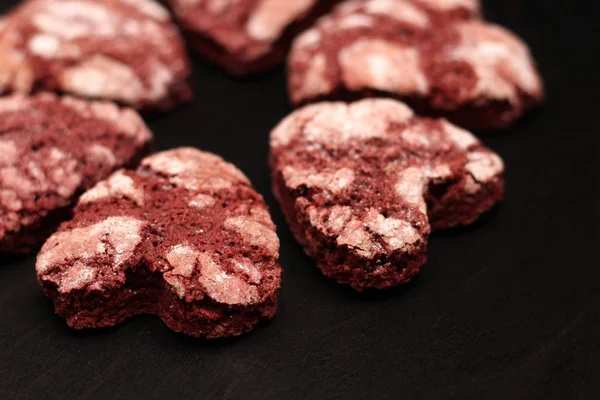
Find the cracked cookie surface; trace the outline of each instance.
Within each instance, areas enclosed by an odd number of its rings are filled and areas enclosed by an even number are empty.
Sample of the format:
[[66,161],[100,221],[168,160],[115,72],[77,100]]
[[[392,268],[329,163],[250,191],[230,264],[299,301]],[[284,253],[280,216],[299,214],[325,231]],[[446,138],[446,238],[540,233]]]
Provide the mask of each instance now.
[[38,278],[45,292],[53,301],[58,314],[65,318],[71,327],[82,328],[112,326],[134,315],[144,313],[157,314],[172,330],[194,336],[217,337],[238,335],[250,330],[260,321],[272,318],[276,310],[280,284],[279,241],[266,206],[261,196],[254,191],[244,174],[218,156],[189,148],[182,148],[155,154],[144,159],[136,171],[119,171],[84,194],[75,210],[73,219],[65,223],[46,243],[39,254],[36,266]]
[[166,110],[191,97],[191,88],[188,82],[191,74],[184,44],[166,9],[154,0],[28,0],[5,16],[0,27],[0,93],[29,93],[33,91],[54,91],[81,97],[114,101],[137,109]]
[[472,134],[445,121],[416,117],[411,109],[399,101],[383,99],[368,99],[349,104],[328,102],[309,105],[294,112],[280,123],[271,134],[271,166],[274,191],[292,231],[308,255],[316,259],[318,267],[327,275],[358,290],[370,288],[385,288],[409,281],[426,261],[426,246],[431,229],[442,229],[471,223],[503,198],[503,163],[500,157],[485,147]]
[[0,203],[0,254],[24,254],[36,249],[69,213],[79,195],[115,170],[125,166],[135,166],[148,151],[153,137],[138,114],[131,109],[120,108],[111,103],[88,101],[48,94],[40,94],[32,97],[12,96],[0,98]]
[[293,103],[297,105],[319,100],[351,100],[365,97],[386,96],[409,102],[419,114],[445,117],[463,127],[474,129],[495,129],[509,126],[543,99],[543,85],[529,50],[524,42],[513,33],[501,27],[477,19],[478,11],[458,13],[441,8],[434,10],[424,6],[429,1],[405,0],[354,0],[342,4],[295,40],[289,57],[288,70],[289,95]]

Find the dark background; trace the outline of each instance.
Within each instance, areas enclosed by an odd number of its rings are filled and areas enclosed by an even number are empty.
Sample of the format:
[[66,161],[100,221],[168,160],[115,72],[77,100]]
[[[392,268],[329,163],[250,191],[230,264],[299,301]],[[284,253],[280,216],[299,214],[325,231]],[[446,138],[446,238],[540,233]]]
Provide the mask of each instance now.
[[[0,399],[35,398],[200,398],[204,399],[371,398],[597,398],[600,393],[600,292],[598,174],[600,170],[598,133],[600,69],[597,62],[600,2],[560,0],[485,0],[486,16],[518,32],[530,45],[547,84],[547,104],[509,131],[482,137],[486,143],[502,155],[507,165],[507,195],[504,203],[475,226],[432,236],[428,262],[419,278],[404,288],[362,296],[323,277],[292,238],[271,193],[267,163],[269,131],[288,111],[283,70],[252,80],[233,80],[195,57],[194,61],[196,101],[149,121],[160,150],[187,144],[220,154],[244,170],[269,203],[282,242],[281,263],[285,271],[279,310],[274,320],[239,338],[215,341],[195,340],[169,331],[156,316],[140,316],[112,329],[82,332],[72,331],[54,312],[35,281],[34,257],[0,262]],[[15,2],[0,0],[1,9]]]

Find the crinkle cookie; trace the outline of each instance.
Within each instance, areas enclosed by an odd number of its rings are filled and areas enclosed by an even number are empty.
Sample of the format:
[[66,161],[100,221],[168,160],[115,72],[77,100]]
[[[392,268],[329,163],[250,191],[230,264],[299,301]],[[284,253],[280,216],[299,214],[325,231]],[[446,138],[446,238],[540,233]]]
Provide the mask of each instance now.
[[171,20],[169,12],[155,0],[27,0],[6,16],[0,24],[0,94],[13,93],[29,93],[35,91],[53,91],[81,97],[114,101],[138,109],[166,110],[192,97],[189,82],[191,72],[183,41]]
[[421,12],[428,14],[428,18],[449,20],[460,19],[480,18],[482,15],[482,9],[480,0],[389,0],[385,1],[357,0],[352,0],[344,3],[344,7],[350,12],[360,7],[359,2],[365,3],[366,9],[370,12],[395,16],[398,18],[418,18]]
[[191,45],[201,54],[213,62],[223,67],[231,73],[239,75],[261,72],[283,63],[293,37],[314,22],[316,18],[330,10],[332,5],[341,0],[167,0],[183,29],[187,34]]
[[527,46],[516,36],[504,28],[476,19],[458,19],[449,14],[433,13],[420,5],[434,1],[354,0],[341,5],[294,41],[288,64],[288,83],[291,100],[297,105],[320,100],[351,100],[365,97],[385,96],[406,101],[420,114],[445,117],[461,126],[473,129],[495,129],[508,127],[543,98],[543,85]]
[[426,246],[431,229],[442,229],[471,223],[503,198],[503,162],[499,156],[485,147],[472,134],[445,121],[415,117],[411,109],[399,101],[384,99],[366,99],[351,104],[326,102],[305,106],[284,119],[271,133],[271,166],[274,191],[292,231],[308,255],[314,258],[324,274],[359,291],[369,288],[386,288],[409,281],[426,261]]
[[57,312],[73,328],[90,328],[112,326],[134,315],[148,313],[158,315],[172,330],[194,336],[215,337],[238,335],[250,330],[260,321],[272,318],[276,310],[281,271],[278,261],[279,241],[265,203],[241,171],[215,155],[188,148],[182,148],[156,154],[144,159],[136,171],[119,171],[84,194],[75,209],[73,219],[65,223],[45,244],[38,256],[36,267],[38,278],[46,295],[53,300]]
[[11,96],[0,98],[0,255],[28,253],[36,249],[69,213],[79,195],[115,170],[125,166],[135,166],[148,152],[152,137],[141,118],[132,109],[121,109],[111,103],[88,101],[46,94],[31,97]]

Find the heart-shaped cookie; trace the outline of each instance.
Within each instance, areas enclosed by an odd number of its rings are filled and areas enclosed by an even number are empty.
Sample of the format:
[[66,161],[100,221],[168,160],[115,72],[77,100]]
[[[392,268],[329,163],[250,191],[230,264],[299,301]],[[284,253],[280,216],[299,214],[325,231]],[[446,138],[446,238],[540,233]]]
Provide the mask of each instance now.
[[166,110],[191,97],[192,91],[189,82],[191,70],[183,41],[166,8],[155,0],[25,0],[0,22],[0,93],[28,93],[42,90],[59,92],[81,97],[115,101],[139,109]]
[[153,155],[145,159],[136,171],[119,171],[84,194],[75,210],[73,219],[67,222],[47,241],[38,257],[36,267],[39,281],[48,297],[53,300],[57,313],[66,319],[71,328],[109,327],[135,314],[148,313],[157,315],[173,330],[194,336],[217,337],[238,335],[249,330],[261,320],[272,318],[276,310],[281,271],[278,261],[279,241],[264,201],[252,188],[247,178],[236,168],[215,155],[188,148],[182,148]]
[[350,104],[325,102],[307,106],[296,111],[281,122],[271,133],[271,164],[274,190],[292,231],[309,256],[314,257],[323,273],[358,290],[369,288],[385,288],[406,282],[417,273],[426,260],[426,246],[430,230],[471,223],[503,197],[503,163],[499,156],[483,146],[473,135],[443,120],[417,118],[409,107],[395,100],[368,99]]
[[[319,100],[350,100],[376,96],[385,96],[405,101],[413,106],[421,115],[442,116],[461,126],[471,129],[495,129],[509,126],[543,99],[543,85],[527,45],[513,33],[499,26],[476,19],[461,19],[471,14],[463,12],[454,13],[451,8],[445,9],[441,4],[459,6],[458,2],[411,0],[352,0],[342,4],[295,40],[290,54],[288,66],[288,83],[291,100],[295,104],[304,104]],[[472,14],[476,15],[476,3],[462,2],[464,6],[475,7]],[[438,3],[437,12],[431,12],[433,3]]]

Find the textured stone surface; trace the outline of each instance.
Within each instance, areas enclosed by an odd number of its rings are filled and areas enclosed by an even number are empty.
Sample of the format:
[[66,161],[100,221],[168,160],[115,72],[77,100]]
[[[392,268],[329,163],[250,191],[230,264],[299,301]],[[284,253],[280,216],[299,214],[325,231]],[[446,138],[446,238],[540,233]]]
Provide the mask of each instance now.
[[288,50],[290,42],[296,34],[312,24],[316,18],[329,10],[331,6],[340,0],[168,0],[180,24],[188,34],[191,43],[201,54],[235,74],[243,74],[260,72],[282,63]]
[[0,93],[27,93],[40,90],[55,91],[82,97],[115,101],[136,108],[167,109],[182,101],[189,99],[192,93],[189,84],[190,69],[183,42],[166,9],[154,0],[28,0],[7,15],[0,31]]
[[[40,94],[32,97],[12,96],[0,98],[0,254],[11,254],[26,253],[35,249],[70,211],[79,194],[110,174],[113,170],[126,166],[134,166],[147,153],[152,137],[144,123],[134,110],[121,109],[113,104]],[[127,190],[122,183],[119,190]]]
[[[475,2],[453,2],[378,0],[345,2],[295,40],[289,59],[289,91],[292,102],[297,104],[326,99],[349,100],[366,96],[383,95],[407,101],[420,113],[435,116],[444,116],[462,126],[477,129],[503,128],[511,124],[543,98],[543,86],[527,46],[514,34],[503,28],[477,19],[478,8]],[[452,3],[460,8],[451,8]],[[432,8],[433,2],[439,6]]]
[[327,275],[358,290],[369,288],[385,288],[406,282],[417,273],[426,260],[426,245],[431,229],[442,229],[471,223],[503,197],[503,163],[499,156],[486,148],[471,134],[443,120],[423,119],[415,116],[410,108],[396,100],[368,99],[350,104],[326,102],[309,105],[294,112],[280,123],[271,133],[271,162],[274,190],[292,231],[309,256],[316,258],[319,268]]
[[119,171],[84,194],[75,210],[73,219],[65,223],[46,243],[38,256],[36,268],[39,280],[45,292],[54,302],[57,311],[73,328],[88,328],[114,325],[130,316],[142,313],[157,314],[173,330],[195,336],[216,337],[238,335],[251,329],[259,321],[272,318],[276,310],[281,271],[278,263],[279,241],[264,201],[252,188],[247,178],[236,168],[215,155],[188,148],[182,148],[156,154],[144,159],[136,171]]

